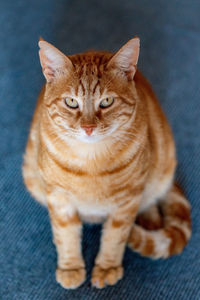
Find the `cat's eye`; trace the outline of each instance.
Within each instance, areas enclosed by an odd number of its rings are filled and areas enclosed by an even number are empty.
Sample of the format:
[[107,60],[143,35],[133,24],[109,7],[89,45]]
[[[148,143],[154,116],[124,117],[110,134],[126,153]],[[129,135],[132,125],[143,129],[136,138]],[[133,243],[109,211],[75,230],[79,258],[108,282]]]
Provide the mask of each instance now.
[[67,97],[66,99],[65,97],[65,102],[68,107],[75,109],[79,107],[77,100],[73,99],[74,98]]
[[100,102],[100,108],[105,108],[109,107],[113,104],[114,100],[114,98],[113,97],[109,97],[104,99]]

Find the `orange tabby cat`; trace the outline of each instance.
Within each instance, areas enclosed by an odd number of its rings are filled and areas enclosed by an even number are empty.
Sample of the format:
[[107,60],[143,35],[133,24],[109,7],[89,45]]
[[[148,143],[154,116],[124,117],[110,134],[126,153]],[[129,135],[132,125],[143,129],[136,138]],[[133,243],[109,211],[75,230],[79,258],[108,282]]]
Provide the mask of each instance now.
[[85,266],[81,251],[81,238],[82,222],[104,222],[100,248],[91,277],[92,285],[98,288],[115,284],[123,275],[122,259],[126,243],[132,249],[145,256],[153,258],[165,258],[181,252],[191,235],[190,206],[180,189],[173,183],[176,164],[174,141],[168,124],[149,84],[136,68],[139,54],[139,38],[132,39],[114,54],[108,52],[92,51],[70,56],[66,56],[53,46],[43,40],[39,40],[41,66],[47,82],[40,95],[34,116],[24,159],[23,174],[27,188],[37,200],[48,207],[54,239],[58,254],[57,281],[65,288],[76,288],[85,281]]

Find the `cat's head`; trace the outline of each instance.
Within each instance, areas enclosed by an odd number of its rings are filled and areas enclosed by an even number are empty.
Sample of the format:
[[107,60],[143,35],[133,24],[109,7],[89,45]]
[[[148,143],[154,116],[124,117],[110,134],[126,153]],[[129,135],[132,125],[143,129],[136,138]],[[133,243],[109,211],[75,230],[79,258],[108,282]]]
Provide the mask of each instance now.
[[127,43],[115,54],[107,52],[95,51],[91,51],[71,56],[66,56],[55,47],[43,40],[39,41],[40,52],[39,50],[40,60],[44,75],[47,80],[44,104],[53,123],[62,132],[64,136],[76,139],[86,143],[95,143],[103,139],[110,138],[120,131],[123,131],[124,126],[130,121],[134,113],[136,102],[136,92],[133,79],[135,74],[139,53],[139,38],[132,39]]

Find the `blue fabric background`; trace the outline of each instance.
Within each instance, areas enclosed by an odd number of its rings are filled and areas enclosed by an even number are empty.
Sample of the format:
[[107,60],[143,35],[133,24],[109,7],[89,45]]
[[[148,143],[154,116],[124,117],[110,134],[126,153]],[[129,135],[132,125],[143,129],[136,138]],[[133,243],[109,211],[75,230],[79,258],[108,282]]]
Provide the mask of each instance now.
[[[200,0],[195,0],[150,0],[131,1],[125,0],[58,0],[17,0],[0,0],[0,7],[0,199],[0,300],[27,300],[102,299],[177,300],[199,300],[200,296],[200,158],[199,152],[200,144]],[[90,273],[99,242],[100,230],[98,226],[84,227],[83,250],[87,265],[88,277],[84,285],[75,291],[64,290],[55,282],[56,254],[52,241],[51,232],[47,211],[32,199],[26,191],[22,181],[21,168],[23,154],[38,93],[44,81],[39,63],[37,42],[39,35],[53,43],[67,54],[78,52],[91,48],[116,50],[129,39],[135,35],[141,36],[141,51],[139,67],[151,82],[169,119],[175,136],[179,163],[177,177],[192,205],[193,233],[190,243],[181,255],[165,260],[155,261],[141,257],[127,249],[124,258],[125,276],[116,286],[98,290],[90,287]]]

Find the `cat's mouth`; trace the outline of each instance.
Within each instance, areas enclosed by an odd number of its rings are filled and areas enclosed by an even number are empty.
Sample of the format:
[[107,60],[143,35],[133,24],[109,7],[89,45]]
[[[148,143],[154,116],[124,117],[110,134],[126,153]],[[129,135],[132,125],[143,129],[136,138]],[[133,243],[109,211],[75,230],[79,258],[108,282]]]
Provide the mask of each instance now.
[[105,132],[103,133],[99,133],[94,130],[91,135],[87,135],[84,131],[81,131],[79,135],[76,136],[77,139],[82,142],[89,144],[93,144],[101,141],[106,138],[109,138],[112,134],[118,127],[118,125],[116,124],[113,126]]

